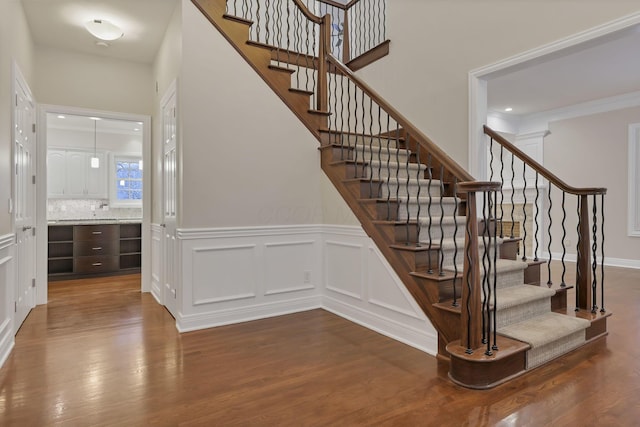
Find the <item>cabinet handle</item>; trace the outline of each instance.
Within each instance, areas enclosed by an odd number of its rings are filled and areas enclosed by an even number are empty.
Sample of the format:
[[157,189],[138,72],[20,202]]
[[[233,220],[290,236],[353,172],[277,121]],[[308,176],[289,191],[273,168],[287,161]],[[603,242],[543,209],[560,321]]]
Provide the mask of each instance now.
[[102,247],[93,247],[93,248],[91,249],[95,251],[102,250]]
[[102,263],[100,262],[95,262],[97,263],[93,263],[92,266],[102,266]]
[[100,235],[103,233],[100,231],[93,231],[92,234],[95,235]]

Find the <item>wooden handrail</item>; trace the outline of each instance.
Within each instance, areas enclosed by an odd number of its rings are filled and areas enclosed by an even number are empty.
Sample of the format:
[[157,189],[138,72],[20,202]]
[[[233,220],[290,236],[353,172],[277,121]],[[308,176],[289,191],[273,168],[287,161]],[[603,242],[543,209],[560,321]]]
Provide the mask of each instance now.
[[306,5],[300,0],[293,0],[294,3],[309,20],[317,24],[321,24],[323,22],[322,18],[317,16],[309,11]]
[[475,179],[462,167],[450,157],[438,146],[434,143],[423,133],[399,112],[388,102],[374,90],[358,77],[347,67],[334,56],[327,52],[327,60],[335,66],[343,74],[351,80],[389,115],[407,132],[411,135],[413,140],[433,154],[438,161],[455,176],[461,181],[474,181]]
[[346,4],[339,3],[335,1],[329,0],[316,0],[320,3],[326,4],[340,9],[347,10],[354,6],[356,4],[362,0],[352,0]]
[[524,162],[525,164],[533,169],[561,190],[567,193],[577,195],[589,195],[606,194],[607,190],[606,188],[579,188],[571,186],[567,184],[543,166],[489,127],[484,124],[484,133],[503,146],[514,155]]
[[501,182],[481,181],[471,181],[469,182],[461,182],[457,184],[457,192],[460,193],[480,192],[499,191],[501,187]]

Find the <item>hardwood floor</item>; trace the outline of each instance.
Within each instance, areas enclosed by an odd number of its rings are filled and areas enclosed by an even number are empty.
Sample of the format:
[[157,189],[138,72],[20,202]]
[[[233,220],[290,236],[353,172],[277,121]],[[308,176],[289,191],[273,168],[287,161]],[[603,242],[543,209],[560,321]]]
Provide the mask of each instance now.
[[640,418],[640,347],[638,343],[640,324],[640,270],[607,269],[608,292],[607,309],[615,313],[609,322],[610,336],[491,391],[472,391],[455,386],[446,378],[446,366],[439,366],[435,358],[321,310],[178,335],[172,317],[147,294],[139,294],[139,275],[54,283],[50,287],[50,304],[35,308],[16,337],[16,348],[0,372],[0,425],[5,426],[135,426],[150,425],[173,426],[320,426],[324,425],[467,426],[586,426],[634,426]]

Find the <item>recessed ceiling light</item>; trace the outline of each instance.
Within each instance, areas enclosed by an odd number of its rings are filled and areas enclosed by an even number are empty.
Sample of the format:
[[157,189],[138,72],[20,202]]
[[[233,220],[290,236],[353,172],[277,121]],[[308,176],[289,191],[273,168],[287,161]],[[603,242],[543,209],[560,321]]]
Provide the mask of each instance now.
[[97,38],[102,40],[109,41],[115,40],[121,38],[124,34],[122,30],[117,26],[109,21],[100,19],[95,19],[85,23],[85,27],[91,34]]
[[137,128],[132,129],[135,131],[139,131],[141,129]]
[[513,108],[512,107],[508,107],[503,111],[508,112],[509,112],[513,111]]
[[66,116],[62,115],[58,115],[57,118],[62,119],[66,119]]
[[103,41],[97,41],[96,44],[96,46],[100,47],[105,48],[109,47],[109,44],[107,42]]
[[103,120],[101,118],[97,117],[89,117],[89,119],[97,121],[99,120]]

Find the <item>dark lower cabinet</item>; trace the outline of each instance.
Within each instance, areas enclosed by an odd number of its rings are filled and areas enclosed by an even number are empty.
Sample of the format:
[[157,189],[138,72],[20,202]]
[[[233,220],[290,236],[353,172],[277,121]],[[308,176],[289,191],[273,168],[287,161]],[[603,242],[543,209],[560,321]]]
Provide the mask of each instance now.
[[54,225],[49,225],[48,262],[48,272],[50,280],[72,278],[86,276],[95,276],[139,272],[141,265],[141,248],[142,244],[141,223],[128,223],[126,224]]

